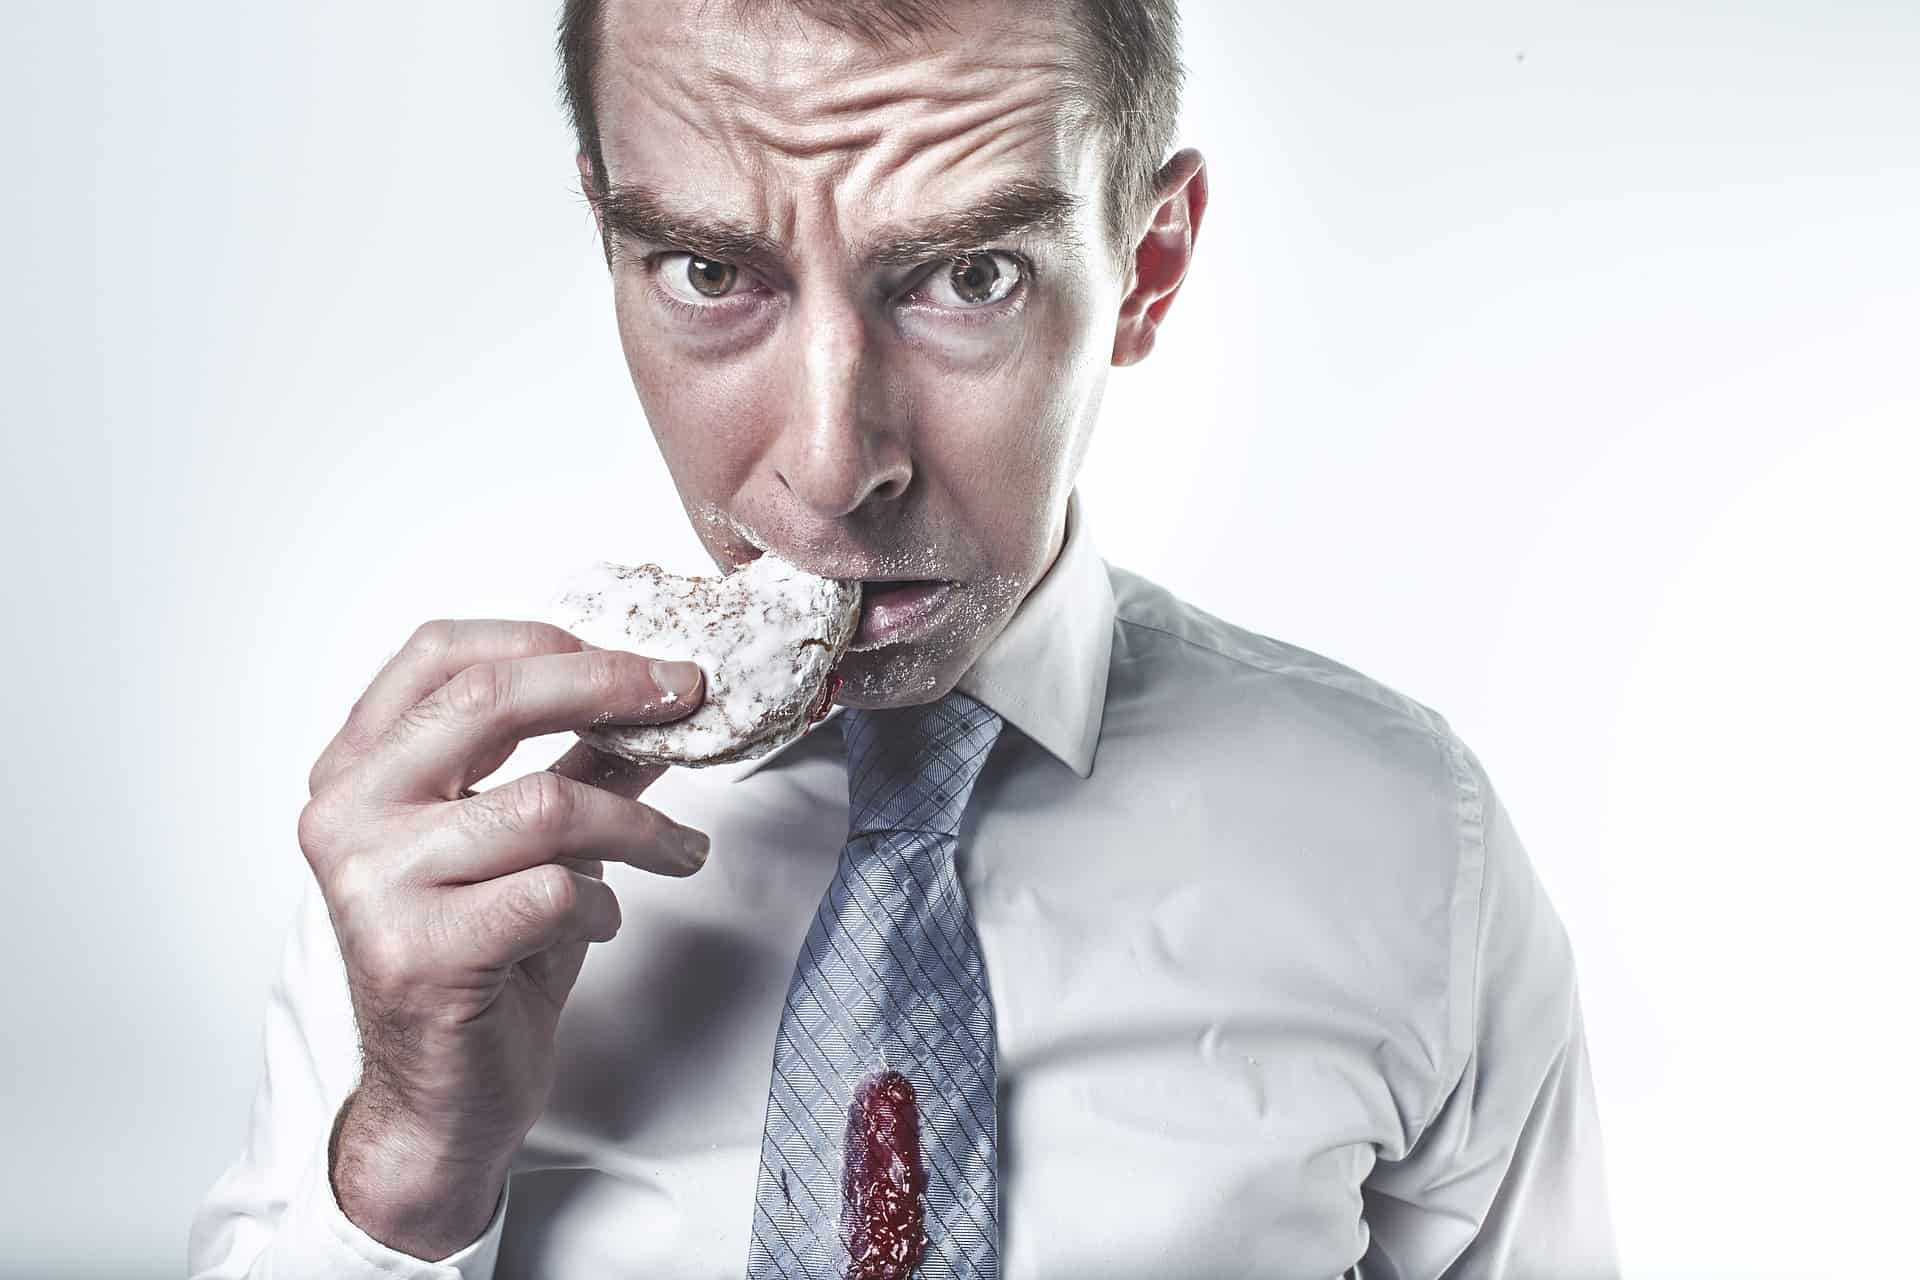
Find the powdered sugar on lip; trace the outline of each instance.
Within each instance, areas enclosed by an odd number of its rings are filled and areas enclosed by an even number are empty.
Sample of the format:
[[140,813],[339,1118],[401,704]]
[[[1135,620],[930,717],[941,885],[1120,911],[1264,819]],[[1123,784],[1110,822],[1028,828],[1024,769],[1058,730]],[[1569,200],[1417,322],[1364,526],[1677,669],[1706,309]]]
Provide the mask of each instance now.
[[958,584],[936,580],[905,583],[869,583],[864,586],[859,623],[849,647],[850,651],[863,652],[906,640],[927,630],[958,593]]
[[937,580],[953,574],[959,559],[943,548],[947,540],[932,541],[905,530],[895,531],[891,547],[877,549],[849,531],[793,527],[782,521],[755,525],[713,502],[702,502],[688,506],[690,517],[709,532],[702,536],[718,558],[731,572],[762,553],[779,556],[807,571],[831,576],[835,566],[847,571],[844,580]]
[[697,521],[722,532],[727,544],[723,551],[729,570],[736,570],[756,557],[742,553],[741,547],[749,548],[763,555],[772,552],[768,541],[752,528],[715,503],[699,503],[689,512]]

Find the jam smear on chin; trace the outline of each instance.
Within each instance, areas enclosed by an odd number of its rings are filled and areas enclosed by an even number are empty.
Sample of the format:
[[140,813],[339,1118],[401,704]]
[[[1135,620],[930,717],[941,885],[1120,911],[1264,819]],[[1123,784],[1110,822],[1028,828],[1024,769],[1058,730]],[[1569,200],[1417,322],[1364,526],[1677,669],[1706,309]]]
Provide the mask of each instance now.
[[849,1112],[843,1170],[842,1231],[848,1254],[845,1280],[905,1280],[919,1263],[928,1244],[923,1224],[927,1174],[921,1160],[918,1110],[913,1085],[895,1070],[869,1072],[857,1085]]
[[809,713],[809,724],[817,723],[829,713],[835,696],[842,683],[838,671],[834,670],[829,673],[819,699]]

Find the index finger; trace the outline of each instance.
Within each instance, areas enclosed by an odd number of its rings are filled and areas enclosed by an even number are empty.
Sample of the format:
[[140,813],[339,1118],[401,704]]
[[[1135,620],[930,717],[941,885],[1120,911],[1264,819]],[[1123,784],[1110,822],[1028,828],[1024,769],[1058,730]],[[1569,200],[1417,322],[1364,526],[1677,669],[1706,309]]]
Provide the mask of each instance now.
[[354,768],[364,779],[355,787],[378,799],[397,801],[447,800],[500,766],[524,738],[605,723],[664,724],[687,715],[698,706],[703,689],[700,667],[690,663],[661,661],[626,651],[597,649],[571,654],[548,654],[507,661],[482,662],[469,667],[399,716],[393,727]]
[[323,751],[309,775],[310,796],[368,752],[403,714],[468,667],[484,662],[553,653],[575,653],[589,646],[563,628],[536,621],[491,619],[432,620],[417,627],[404,646],[390,658],[351,709],[345,723]]

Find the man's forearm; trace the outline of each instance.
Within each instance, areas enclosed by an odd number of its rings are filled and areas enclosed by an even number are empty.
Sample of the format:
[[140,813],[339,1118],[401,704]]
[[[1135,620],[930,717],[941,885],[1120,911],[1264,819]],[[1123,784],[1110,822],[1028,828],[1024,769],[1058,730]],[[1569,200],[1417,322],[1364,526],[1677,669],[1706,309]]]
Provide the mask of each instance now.
[[426,1143],[414,1139],[370,1112],[358,1089],[341,1105],[328,1146],[329,1176],[337,1204],[344,1215],[371,1238],[392,1249],[424,1261],[438,1261],[466,1247],[481,1236],[491,1220],[511,1167],[511,1151],[491,1161],[450,1160],[436,1156]]

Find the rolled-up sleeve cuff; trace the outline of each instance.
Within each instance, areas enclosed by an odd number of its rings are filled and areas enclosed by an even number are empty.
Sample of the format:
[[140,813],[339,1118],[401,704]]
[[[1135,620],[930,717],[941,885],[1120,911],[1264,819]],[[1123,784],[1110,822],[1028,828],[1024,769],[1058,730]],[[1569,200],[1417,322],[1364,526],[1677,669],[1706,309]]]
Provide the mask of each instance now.
[[347,1218],[337,1204],[327,1170],[327,1143],[324,1136],[309,1161],[274,1241],[275,1277],[286,1280],[492,1280],[509,1196],[505,1186],[487,1228],[475,1241],[446,1258],[430,1262],[402,1253],[373,1239]]

